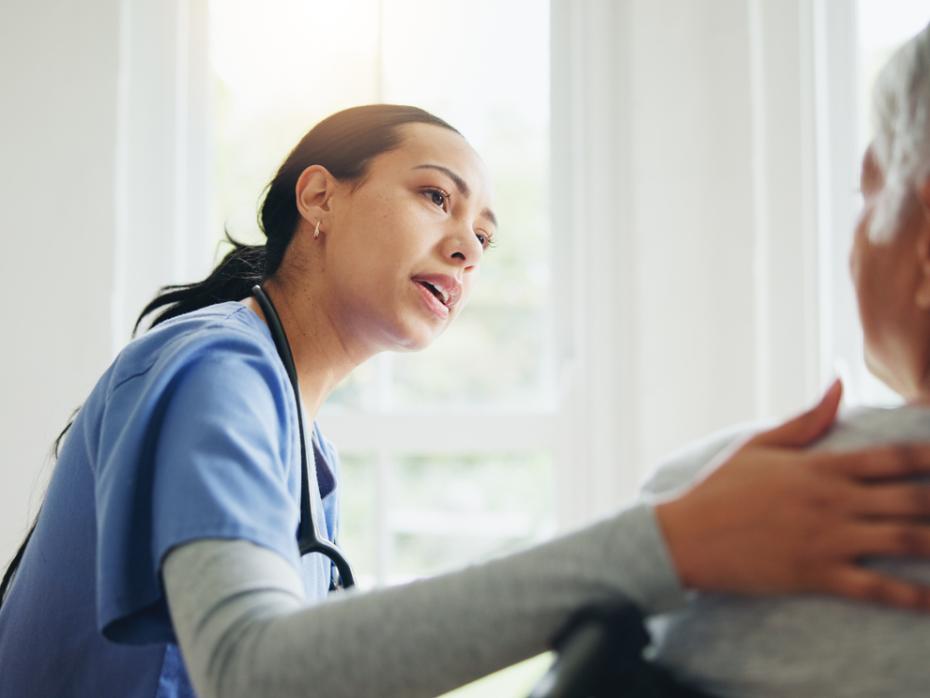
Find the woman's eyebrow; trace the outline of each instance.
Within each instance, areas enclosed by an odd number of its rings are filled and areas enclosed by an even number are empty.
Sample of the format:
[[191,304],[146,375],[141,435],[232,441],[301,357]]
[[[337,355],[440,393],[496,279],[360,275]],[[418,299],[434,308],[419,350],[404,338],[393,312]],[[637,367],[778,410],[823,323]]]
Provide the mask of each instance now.
[[[461,194],[467,199],[470,195],[470,188],[463,178],[453,171],[446,167],[434,164],[422,164],[411,169],[433,169],[444,173],[452,180]],[[490,220],[496,228],[498,225],[496,217],[490,209],[486,208],[480,213]]]

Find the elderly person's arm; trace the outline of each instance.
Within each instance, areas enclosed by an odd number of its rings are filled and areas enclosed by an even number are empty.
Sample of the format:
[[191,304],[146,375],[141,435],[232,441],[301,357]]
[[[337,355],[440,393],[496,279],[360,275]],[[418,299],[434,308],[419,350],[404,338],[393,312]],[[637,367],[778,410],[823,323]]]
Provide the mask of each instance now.
[[[600,522],[525,551],[429,579],[367,593],[341,593],[318,605],[304,607],[297,572],[275,554],[245,542],[205,540],[182,545],[168,554],[161,568],[172,621],[191,678],[202,698],[272,695],[284,698],[309,695],[407,697],[435,695],[543,651],[557,630],[582,606],[619,598],[629,599],[651,614],[678,606],[682,599],[678,573],[684,568],[695,588],[731,587],[747,593],[813,588],[856,596],[861,591],[844,576],[860,553],[873,548],[850,543],[845,513],[882,495],[855,481],[865,472],[890,476],[908,469],[930,471],[930,449],[867,452],[840,457],[801,453],[796,447],[822,434],[832,420],[839,396],[835,390],[816,410],[757,437],[726,456],[721,466],[695,487],[654,507],[643,502]],[[876,573],[883,601],[926,608],[928,599],[919,585],[908,585]],[[839,488],[843,492],[826,506],[802,494]],[[899,525],[930,553],[930,536],[906,522]],[[835,533],[829,545],[817,544],[814,535],[821,528]],[[874,547],[876,552],[902,552],[893,540]],[[904,513],[908,505],[898,503],[888,509]],[[806,569],[796,566],[799,559],[810,561]],[[930,503],[917,513],[930,515]]]

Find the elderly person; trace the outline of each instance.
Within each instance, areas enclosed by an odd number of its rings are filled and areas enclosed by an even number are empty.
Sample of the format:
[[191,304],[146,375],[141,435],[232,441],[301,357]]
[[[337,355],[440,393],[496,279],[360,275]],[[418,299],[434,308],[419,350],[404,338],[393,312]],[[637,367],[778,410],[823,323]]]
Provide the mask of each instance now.
[[[930,25],[900,49],[883,68],[873,93],[876,136],[864,154],[861,171],[863,206],[856,228],[850,263],[864,335],[869,370],[900,395],[905,404],[895,409],[860,408],[843,415],[832,431],[812,448],[824,451],[841,451],[888,443],[914,443],[930,435]],[[722,697],[814,696],[823,697],[927,696],[930,691],[930,625],[926,617],[909,612],[821,596],[753,598],[716,593],[696,593],[686,606],[655,621],[655,659],[687,684]],[[747,435],[739,428],[690,447],[661,466],[643,488],[649,495],[665,495],[700,476],[703,464]],[[868,561],[870,567],[910,581],[930,582],[930,564],[916,559],[895,561],[877,557]]]

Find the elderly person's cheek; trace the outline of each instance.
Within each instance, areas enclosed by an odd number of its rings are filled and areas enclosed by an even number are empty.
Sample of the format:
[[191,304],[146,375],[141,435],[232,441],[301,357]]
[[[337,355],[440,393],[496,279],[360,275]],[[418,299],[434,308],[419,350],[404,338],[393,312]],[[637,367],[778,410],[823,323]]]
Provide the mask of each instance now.
[[869,368],[875,373],[883,374],[882,368],[884,351],[883,347],[888,331],[886,324],[889,299],[885,297],[883,292],[888,290],[887,284],[883,284],[881,252],[876,245],[869,240],[868,233],[869,218],[865,214],[859,221],[850,255],[850,272],[855,291],[864,341],[864,357]]

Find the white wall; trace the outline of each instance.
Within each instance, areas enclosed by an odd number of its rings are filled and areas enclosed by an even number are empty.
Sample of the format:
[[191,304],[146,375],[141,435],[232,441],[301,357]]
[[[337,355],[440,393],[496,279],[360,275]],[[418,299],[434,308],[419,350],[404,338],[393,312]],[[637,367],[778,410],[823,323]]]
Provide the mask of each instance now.
[[0,347],[0,374],[5,397],[0,416],[4,463],[0,491],[0,566],[12,555],[42,500],[50,471],[50,444],[118,350],[128,339],[137,313],[162,285],[203,277],[213,253],[208,247],[207,128],[206,1],[110,0],[85,6],[41,0],[0,8],[0,86],[5,102],[0,114],[0,150],[5,156],[0,167],[0,199],[5,204],[8,253],[3,256],[3,280],[25,296],[25,302],[9,293],[12,321]]
[[646,2],[635,3],[631,86],[634,210],[633,233],[636,237],[637,353],[640,365],[634,390],[640,397],[640,435],[644,462],[648,463],[675,445],[721,424],[754,416],[755,406],[752,154],[752,131],[746,2],[732,0],[709,3],[676,2],[673,10]]
[[0,197],[3,210],[0,273],[4,286],[4,325],[0,342],[0,442],[2,469],[0,476],[0,567],[11,557],[44,494],[49,447],[74,407],[79,405],[110,357],[112,271],[114,240],[114,181],[116,113],[118,1],[71,3],[37,0],[26,3],[0,4]]
[[811,0],[586,0],[553,0],[553,26],[565,29],[553,35],[553,229],[565,232],[553,266],[572,269],[574,286],[557,288],[567,346],[569,415],[557,469],[564,498],[562,520],[578,522],[609,510],[634,493],[639,478],[666,454],[693,439],[732,423],[783,416],[814,398],[823,380],[819,360],[812,42]]
[[719,0],[703,3],[634,1],[631,102],[634,218],[632,232],[636,239],[637,353],[640,360],[635,393],[640,396],[642,459],[648,464],[687,440],[735,421],[774,417],[799,408],[815,394],[819,382],[816,277],[816,249],[812,88],[809,54],[810,3],[799,0]]

